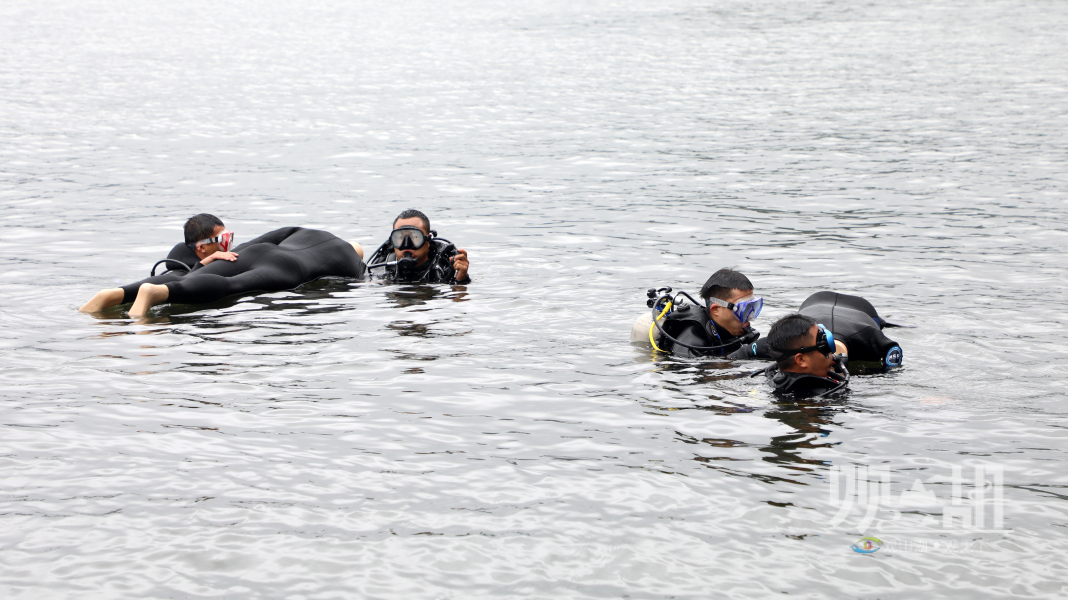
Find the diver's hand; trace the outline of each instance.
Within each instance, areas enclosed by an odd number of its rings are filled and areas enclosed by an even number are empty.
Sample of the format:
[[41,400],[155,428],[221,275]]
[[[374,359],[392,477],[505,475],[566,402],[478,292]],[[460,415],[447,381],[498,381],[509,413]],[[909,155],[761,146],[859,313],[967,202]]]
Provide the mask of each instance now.
[[218,251],[211,255],[200,261],[201,265],[205,266],[216,260],[236,261],[239,255],[234,252],[226,252]]
[[846,345],[840,340],[835,339],[835,354],[842,354],[848,357],[848,349]]
[[469,268],[469,260],[467,255],[467,251],[461,248],[462,249],[458,249],[457,253],[452,259],[452,265],[456,272],[456,280],[459,281],[464,280],[467,276]]

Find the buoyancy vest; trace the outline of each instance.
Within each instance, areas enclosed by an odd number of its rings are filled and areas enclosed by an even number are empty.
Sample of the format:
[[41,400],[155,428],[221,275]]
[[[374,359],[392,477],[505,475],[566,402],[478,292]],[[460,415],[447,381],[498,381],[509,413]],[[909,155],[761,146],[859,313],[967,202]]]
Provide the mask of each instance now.
[[737,350],[742,344],[754,341],[760,335],[752,330],[744,336],[740,337],[733,336],[709,318],[706,307],[689,304],[685,304],[678,307],[660,320],[660,326],[666,333],[680,342],[694,346],[702,347],[725,346],[714,350],[694,350],[673,341],[662,335],[657,331],[653,333],[659,337],[657,344],[662,350],[682,356],[724,356]]

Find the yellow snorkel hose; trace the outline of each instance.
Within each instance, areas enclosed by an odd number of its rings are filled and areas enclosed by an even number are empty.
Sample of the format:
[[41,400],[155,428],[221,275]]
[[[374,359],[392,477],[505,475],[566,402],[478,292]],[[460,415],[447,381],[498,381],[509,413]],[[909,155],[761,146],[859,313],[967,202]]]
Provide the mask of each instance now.
[[656,351],[665,352],[657,346],[655,342],[654,331],[656,328],[656,322],[662,319],[666,313],[668,313],[672,307],[672,304],[669,300],[660,314],[655,319],[649,330],[649,339],[652,346]]

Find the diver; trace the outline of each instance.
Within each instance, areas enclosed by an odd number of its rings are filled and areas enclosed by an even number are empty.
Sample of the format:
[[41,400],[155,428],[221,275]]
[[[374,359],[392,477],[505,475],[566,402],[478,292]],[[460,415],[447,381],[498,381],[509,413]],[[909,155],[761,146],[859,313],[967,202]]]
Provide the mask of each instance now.
[[754,376],[763,372],[777,394],[787,394],[823,397],[845,389],[849,381],[848,362],[848,351],[824,325],[817,323],[816,319],[803,314],[791,314],[780,319],[771,326],[767,338],[767,347],[776,362],[766,369],[755,372]]
[[382,268],[382,278],[398,282],[465,284],[472,281],[468,275],[469,261],[466,250],[457,248],[449,241],[439,237],[430,227],[429,219],[423,212],[409,208],[396,217],[391,235],[372,255],[368,263],[368,269]]
[[[101,290],[88,302],[78,310],[85,312],[97,312],[116,305],[134,302],[141,285],[145,283],[160,284],[176,280],[182,276],[218,260],[235,261],[238,257],[238,253],[229,251],[234,247],[234,235],[232,231],[227,231],[222,221],[214,215],[203,213],[189,218],[184,226],[184,242],[175,245],[166,258],[156,263],[153,267],[149,278],[118,288],[112,288]],[[158,276],[154,273],[162,264],[165,270]]]
[[[885,321],[869,301],[861,297],[829,291],[821,291],[811,295],[802,304],[798,313],[811,318],[830,332],[837,343],[837,352],[846,352],[854,364],[861,363],[881,369],[891,369],[902,365],[903,353],[899,344],[888,337],[882,329],[903,326]],[[769,331],[769,336],[742,347],[729,357],[737,359],[755,358],[774,359],[776,355],[771,347],[771,335]]]
[[[655,349],[684,357],[729,356],[756,341],[760,334],[750,328],[750,321],[758,317],[763,307],[763,299],[754,295],[754,286],[744,274],[729,268],[723,268],[713,273],[700,290],[701,304],[684,292],[671,297],[671,288],[650,291],[648,304],[653,310],[653,314],[640,316],[632,328],[631,341],[648,341]],[[688,297],[693,304],[680,304],[681,296]]]
[[295,227],[287,227],[270,232],[237,247],[234,253],[240,255],[233,261],[215,261],[176,280],[161,284],[143,283],[129,312],[131,317],[142,317],[153,305],[163,302],[194,304],[212,302],[229,296],[260,292],[271,292],[287,290],[323,277],[363,278],[367,270],[362,259],[363,251],[359,244],[347,242],[326,231]]

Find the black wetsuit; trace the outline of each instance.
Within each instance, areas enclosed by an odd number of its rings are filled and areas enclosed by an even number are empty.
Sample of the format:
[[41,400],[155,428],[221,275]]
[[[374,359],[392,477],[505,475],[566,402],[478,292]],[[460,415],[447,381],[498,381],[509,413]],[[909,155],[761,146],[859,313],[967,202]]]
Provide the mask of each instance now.
[[690,304],[686,304],[679,307],[659,321],[662,329],[668,334],[684,344],[697,347],[723,347],[712,350],[695,350],[674,342],[656,331],[659,338],[657,344],[661,350],[683,357],[725,356],[738,350],[745,343],[755,340],[758,334],[753,331],[741,337],[732,336],[729,332],[711,320],[705,307]]
[[[882,328],[894,326],[881,318],[873,306],[864,298],[833,292],[826,291],[813,294],[802,303],[799,313],[811,317],[831,331],[836,339],[844,342],[848,349],[850,362],[877,362],[888,368],[900,366],[902,361],[902,351],[899,345],[884,334]],[[744,346],[729,357],[738,359],[751,358],[772,359],[766,338],[761,338],[754,343]]]
[[289,227],[272,231],[235,248],[239,256],[236,261],[216,260],[204,266],[194,259],[194,270],[189,273],[174,271],[124,287],[124,301],[129,302],[136,298],[137,288],[143,283],[165,284],[169,291],[168,302],[189,304],[211,302],[228,296],[256,292],[269,292],[287,290],[322,277],[333,276],[353,278],[362,278],[366,272],[365,265],[351,244],[325,231],[295,227]]

